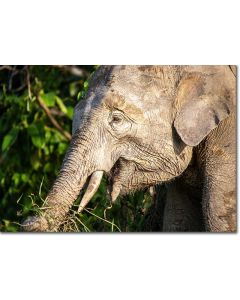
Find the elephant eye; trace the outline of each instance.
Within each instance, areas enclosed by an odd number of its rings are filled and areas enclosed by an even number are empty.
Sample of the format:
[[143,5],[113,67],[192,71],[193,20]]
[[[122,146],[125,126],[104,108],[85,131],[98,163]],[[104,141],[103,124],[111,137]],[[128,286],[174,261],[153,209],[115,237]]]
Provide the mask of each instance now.
[[131,123],[127,117],[122,112],[118,111],[114,111],[110,116],[109,124],[116,134],[121,135],[122,135],[126,134],[131,127]]
[[112,120],[112,122],[116,123],[120,123],[122,121],[122,117],[118,115],[113,115]]
[[123,120],[123,118],[122,114],[118,112],[114,112],[112,115],[111,122],[112,124],[116,124],[116,125],[120,124]]

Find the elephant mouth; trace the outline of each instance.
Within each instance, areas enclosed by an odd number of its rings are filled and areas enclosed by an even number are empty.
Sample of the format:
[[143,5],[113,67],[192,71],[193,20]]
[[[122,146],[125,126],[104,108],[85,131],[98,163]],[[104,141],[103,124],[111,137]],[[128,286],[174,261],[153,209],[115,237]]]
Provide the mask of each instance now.
[[123,172],[122,162],[120,158],[114,165],[108,174],[107,173],[108,179],[108,185],[107,190],[108,188],[108,193],[111,197],[111,201],[114,202],[117,198],[119,195],[121,191],[121,184],[119,183],[119,179],[122,175],[123,177],[124,170]]
[[[151,170],[147,170],[142,168],[133,161],[129,161],[123,158],[119,158],[112,167],[109,172],[105,172],[108,178],[107,190],[113,204],[119,196],[122,196],[141,189],[147,188],[153,185],[161,182],[161,177],[160,179],[159,174]],[[78,212],[82,212],[91,199],[97,191],[105,171],[97,170],[90,175],[88,181],[84,196],[81,200],[78,210]]]
[[[81,200],[79,205],[78,212],[82,212],[97,191],[101,183],[102,178],[105,172],[101,170],[97,170],[90,175],[85,185],[86,187],[85,192]],[[110,193],[112,202],[114,202],[119,195],[121,190],[118,180],[119,177],[123,176],[123,172],[122,163],[121,159],[120,159],[116,161],[116,162],[108,173],[107,171],[106,174],[108,178],[108,185],[107,187],[108,193],[109,195]]]
[[[115,202],[118,197],[118,196],[122,196],[143,188],[143,186],[141,180],[143,178],[136,178],[138,177],[139,167],[134,161],[130,161],[122,158],[119,158],[116,162],[112,168],[108,174],[107,172],[108,180],[108,192],[111,198],[111,202]],[[141,174],[143,174],[144,173],[142,169]]]
[[114,165],[108,174],[108,179],[109,185],[108,189],[111,196],[111,201],[115,202],[118,196],[123,196],[136,191],[141,190],[147,189],[157,184],[160,184],[165,181],[161,174],[160,170],[153,168],[147,168],[134,161],[127,160],[122,158],[120,158]]
[[[108,179],[108,183],[107,190],[113,204],[119,196],[122,196],[138,190],[142,190],[150,187],[157,184],[160,184],[164,181],[169,181],[163,178],[160,172],[154,169],[150,169],[145,168],[133,161],[131,161],[121,158],[119,158],[112,167],[110,171],[106,173]],[[80,212],[84,209],[91,199],[97,190],[101,182],[102,176],[103,178],[104,171],[94,171],[90,177],[89,183],[85,193],[81,201],[78,212]]]

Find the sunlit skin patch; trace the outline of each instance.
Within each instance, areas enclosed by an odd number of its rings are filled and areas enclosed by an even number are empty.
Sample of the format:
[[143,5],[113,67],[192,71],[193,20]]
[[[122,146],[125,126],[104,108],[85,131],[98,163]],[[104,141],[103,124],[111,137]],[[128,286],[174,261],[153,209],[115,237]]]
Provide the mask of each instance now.
[[115,91],[112,90],[108,95],[106,95],[104,100],[104,104],[108,109],[113,110],[120,110],[136,123],[141,123],[144,119],[143,112],[135,105],[126,100],[124,96],[119,94]]

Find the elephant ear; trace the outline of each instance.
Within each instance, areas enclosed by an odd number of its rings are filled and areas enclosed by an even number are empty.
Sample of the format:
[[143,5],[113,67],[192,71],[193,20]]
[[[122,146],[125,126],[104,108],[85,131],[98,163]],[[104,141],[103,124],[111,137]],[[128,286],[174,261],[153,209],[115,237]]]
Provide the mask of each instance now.
[[227,117],[232,109],[231,100],[230,102],[229,97],[223,97],[211,95],[202,95],[191,99],[185,102],[177,114],[174,122],[174,126],[177,132],[185,144],[191,146],[197,146],[210,132],[212,130],[217,127],[219,123]]

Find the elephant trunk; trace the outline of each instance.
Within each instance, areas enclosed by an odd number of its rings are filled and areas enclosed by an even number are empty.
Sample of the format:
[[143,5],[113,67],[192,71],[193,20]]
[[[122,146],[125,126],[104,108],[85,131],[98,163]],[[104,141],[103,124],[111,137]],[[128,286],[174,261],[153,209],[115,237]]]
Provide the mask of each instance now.
[[41,210],[43,213],[37,217],[29,217],[23,224],[25,231],[57,231],[57,229],[65,219],[66,216],[80,192],[88,177],[93,173],[92,177],[90,180],[89,186],[81,203],[81,210],[86,206],[96,189],[99,185],[102,177],[103,171],[96,171],[96,166],[93,151],[89,151],[94,148],[94,138],[84,136],[80,134],[75,134],[72,140],[68,151],[65,156],[60,172],[45,200],[44,204]]

